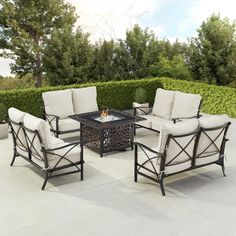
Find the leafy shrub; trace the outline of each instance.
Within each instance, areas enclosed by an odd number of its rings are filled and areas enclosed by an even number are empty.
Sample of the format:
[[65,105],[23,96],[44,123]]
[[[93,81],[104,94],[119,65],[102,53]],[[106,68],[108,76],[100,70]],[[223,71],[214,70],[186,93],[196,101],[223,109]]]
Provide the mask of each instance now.
[[183,56],[179,55],[175,55],[171,60],[167,58],[169,57],[160,56],[158,61],[155,63],[149,66],[149,74],[153,76],[154,77],[167,77],[175,79],[186,80],[192,80],[192,77],[190,72],[184,60]]
[[203,99],[203,103],[200,111],[207,113],[212,114],[227,114],[231,117],[236,118],[236,89],[223,86],[210,85],[203,83],[191,82],[187,81],[177,80],[164,78],[160,78],[156,80],[158,80],[162,85],[164,89],[171,90],[178,90],[183,92],[190,93],[200,94]]
[[141,104],[146,102],[147,98],[147,93],[145,89],[141,87],[140,87],[136,89],[135,92],[134,97],[134,101]]
[[127,109],[132,107],[135,90],[140,87],[144,88],[147,92],[147,102],[153,104],[156,89],[160,87],[169,90],[177,90],[188,93],[200,94],[203,98],[202,111],[211,114],[227,114],[232,117],[236,118],[236,89],[232,88],[209,85],[202,83],[192,82],[180,80],[176,80],[167,78],[145,78],[147,79],[122,81],[115,81],[83,84],[66,86],[48,87],[37,89],[33,88],[31,89],[4,91],[0,91],[0,102],[5,104],[7,108],[12,106],[35,115],[39,117],[42,116],[42,109],[39,108],[43,105],[42,97],[42,93],[47,91],[92,86],[96,86],[98,94],[97,98],[99,106],[104,106],[119,109]]
[[142,87],[147,91],[147,102],[152,103],[154,98],[156,89],[162,85],[155,79],[143,79],[141,80],[115,81],[107,82],[90,83],[73,85],[66,86],[46,87],[37,89],[33,88],[21,90],[0,91],[0,102],[3,102],[8,107],[15,107],[19,109],[39,117],[42,117],[42,111],[41,107],[43,106],[42,95],[43,92],[54,90],[59,90],[71,88],[76,88],[92,86],[97,86],[97,97],[98,105],[117,109],[127,109],[131,108],[135,91],[137,88]]
[[5,122],[3,121],[6,119],[7,115],[7,110],[6,106],[2,103],[0,103],[0,124]]
[[[0,77],[0,91],[3,90],[21,89],[30,88],[34,88],[35,86],[35,82],[33,78],[32,74],[27,74],[22,77],[17,76],[13,77],[9,76],[5,77]],[[46,86],[48,83],[46,76],[43,80],[43,86]]]

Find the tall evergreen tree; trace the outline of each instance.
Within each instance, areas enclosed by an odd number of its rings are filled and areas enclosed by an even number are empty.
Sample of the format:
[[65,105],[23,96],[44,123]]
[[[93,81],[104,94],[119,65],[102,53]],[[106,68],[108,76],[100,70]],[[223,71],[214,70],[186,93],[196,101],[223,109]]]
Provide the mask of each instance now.
[[214,14],[203,23],[198,31],[198,36],[190,40],[190,44],[188,52],[188,64],[196,80],[202,80],[212,84],[221,85],[226,85],[235,79],[236,71],[236,27],[235,22],[231,23],[229,21],[227,18],[221,19],[219,15]]
[[123,69],[124,79],[129,79],[142,78],[148,75],[148,67],[156,61],[158,57],[158,46],[157,48],[158,43],[156,39],[155,34],[147,29],[142,29],[136,24],[133,29],[126,32],[126,40],[120,40],[119,44],[116,50],[114,61],[114,63],[118,66],[122,66],[122,68],[120,67],[120,74]]
[[106,41],[101,41],[95,44],[94,51],[94,59],[93,63],[92,68],[91,80],[104,81],[108,81],[115,80],[119,79],[119,75],[117,74],[118,70],[119,69],[114,66],[114,60],[115,50],[116,46],[113,40],[109,41],[104,40]]
[[53,34],[45,49],[44,64],[44,68],[47,76],[51,85],[64,85],[77,83],[86,82],[90,79],[91,71],[91,65],[93,61],[93,50],[88,39],[89,35],[82,32],[79,27],[74,33],[69,26],[63,30],[56,30]]
[[35,79],[35,86],[40,87],[42,83],[42,76],[44,71],[43,64],[44,49],[46,44],[51,37],[54,30],[57,29],[63,29],[67,27],[72,27],[76,20],[75,9],[69,4],[65,4],[63,0],[1,0],[0,5],[0,49],[4,49],[4,53],[5,57],[10,57],[14,59],[15,63],[11,65],[12,72],[21,75],[28,73],[32,73]]

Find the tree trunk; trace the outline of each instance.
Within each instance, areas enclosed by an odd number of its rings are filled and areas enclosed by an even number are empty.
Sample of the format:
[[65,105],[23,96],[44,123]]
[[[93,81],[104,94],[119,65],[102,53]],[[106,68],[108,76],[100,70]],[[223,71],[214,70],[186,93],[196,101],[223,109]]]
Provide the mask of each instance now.
[[36,44],[38,48],[36,52],[35,59],[35,64],[36,66],[34,75],[35,79],[35,87],[37,88],[42,87],[42,64],[40,48],[40,36],[36,34],[35,36],[34,34],[34,38],[35,44]]
[[36,59],[35,63],[36,63],[35,80],[35,87],[38,88],[42,86],[42,74],[41,61],[41,57],[40,52],[37,52],[36,55]]
[[37,88],[42,87],[42,74],[37,74],[35,77],[35,87]]

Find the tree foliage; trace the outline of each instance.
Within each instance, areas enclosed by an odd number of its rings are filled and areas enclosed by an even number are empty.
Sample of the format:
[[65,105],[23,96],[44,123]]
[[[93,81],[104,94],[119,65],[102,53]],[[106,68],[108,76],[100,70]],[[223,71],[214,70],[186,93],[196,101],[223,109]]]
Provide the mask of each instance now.
[[[220,15],[214,14],[204,22],[198,30],[198,36],[190,39],[189,44],[181,43],[177,40],[173,43],[165,39],[159,40],[152,30],[135,25],[132,29],[127,30],[125,39],[113,40],[108,41],[104,40],[91,44],[89,40],[89,35],[85,33],[79,28],[75,28],[74,24],[77,18],[74,8],[69,4],[64,3],[64,0],[0,0],[0,50],[4,50],[0,55],[14,59],[15,63],[11,65],[12,72],[17,74],[17,78],[26,75],[34,77],[36,87],[41,87],[43,78],[48,78],[51,85],[66,85],[92,81],[130,80],[153,76],[167,76],[175,79],[204,81],[211,84],[222,85],[232,84],[232,81],[236,81],[236,26],[234,22],[230,23],[227,18],[221,20]],[[10,84],[12,80],[5,80]]]
[[158,42],[154,33],[148,30],[147,28],[143,30],[137,25],[135,25],[132,30],[128,30],[126,33],[126,40],[120,40],[117,46],[116,52],[114,60],[115,65],[118,67],[122,78],[125,79],[135,79],[142,78],[148,76],[148,67],[156,61],[158,57]]
[[94,49],[94,56],[91,71],[91,81],[105,81],[118,80],[119,75],[117,74],[119,69],[114,66],[114,58],[115,50],[116,46],[113,40],[109,41],[103,40],[105,41],[100,41],[95,44]]
[[93,58],[93,51],[88,38],[89,35],[82,32],[80,28],[77,29],[76,32],[72,32],[71,28],[69,27],[62,30],[57,30],[53,32],[51,40],[48,43],[45,49],[44,61],[44,67],[48,78],[51,85],[62,85],[79,83],[84,82],[90,80],[91,70],[91,66]]
[[226,85],[235,79],[236,71],[236,33],[235,22],[231,23],[229,21],[227,18],[221,19],[219,15],[212,14],[212,16],[202,23],[201,27],[198,30],[198,37],[192,38],[190,41],[190,45],[188,51],[188,64],[192,72],[194,79],[199,80],[205,81],[211,84],[222,85]]
[[157,62],[149,67],[149,75],[156,77],[167,77],[176,79],[187,80],[191,80],[192,78],[189,70],[186,64],[182,55],[176,55],[171,59],[166,58],[168,57],[161,56]]
[[43,66],[44,48],[48,41],[52,36],[53,31],[56,29],[63,29],[68,26],[72,27],[76,20],[75,10],[71,5],[63,3],[63,0],[1,0],[0,17],[0,49],[4,49],[4,54],[6,57],[10,57],[14,59],[15,63],[11,65],[12,72],[21,75],[32,73],[35,79],[36,88],[42,85],[42,75],[44,71]]

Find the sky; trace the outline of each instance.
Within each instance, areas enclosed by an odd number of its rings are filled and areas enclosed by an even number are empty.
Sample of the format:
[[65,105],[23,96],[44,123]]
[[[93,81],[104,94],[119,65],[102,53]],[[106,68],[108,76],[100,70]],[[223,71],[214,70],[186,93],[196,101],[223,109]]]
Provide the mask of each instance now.
[[[236,20],[236,0],[65,0],[76,7],[76,12],[79,18],[76,24],[82,28],[85,32],[89,32],[91,41],[94,42],[100,39],[107,39],[105,40],[124,38],[126,30],[132,28],[135,24],[139,24],[143,28],[148,28],[154,32],[159,39],[166,38],[173,42],[177,37],[179,41],[186,41],[190,37],[197,36],[197,29],[200,27],[201,23],[214,13],[220,13],[221,17],[226,17],[232,20]],[[0,75],[6,76],[10,74],[9,64],[12,60],[0,58]]]

